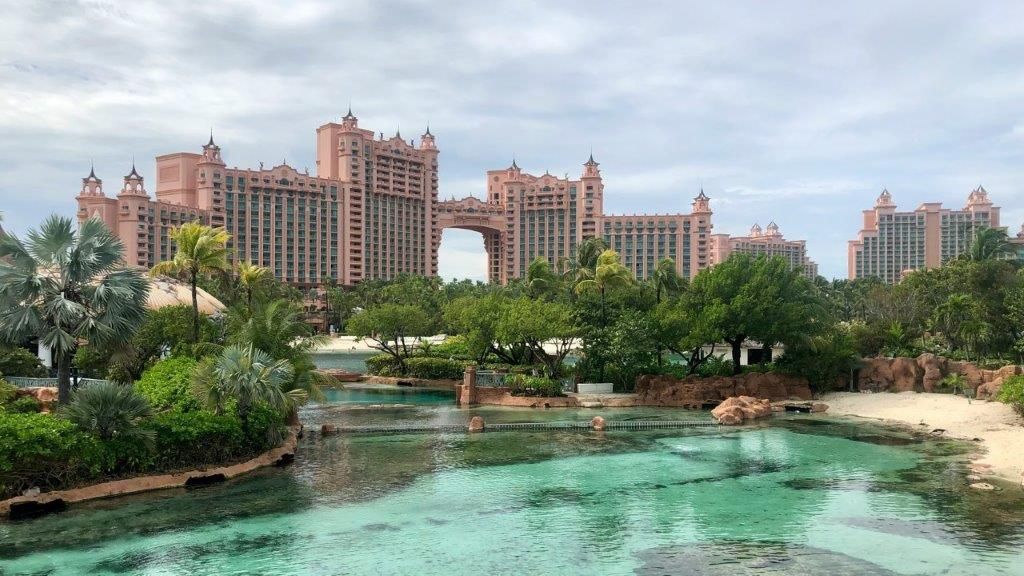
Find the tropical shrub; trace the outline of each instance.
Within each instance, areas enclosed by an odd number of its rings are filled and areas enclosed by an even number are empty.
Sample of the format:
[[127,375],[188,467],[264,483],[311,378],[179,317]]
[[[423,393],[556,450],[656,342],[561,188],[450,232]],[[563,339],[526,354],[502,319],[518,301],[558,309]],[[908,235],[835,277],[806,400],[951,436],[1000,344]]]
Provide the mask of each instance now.
[[955,389],[964,390],[966,385],[966,378],[961,374],[957,373],[947,374],[938,384],[940,389],[957,390]]
[[366,359],[365,361],[367,372],[372,375],[385,376],[401,376],[401,369],[399,364],[393,356],[386,354],[377,354]]
[[997,399],[1002,402],[1010,405],[1019,414],[1024,416],[1024,376],[1018,375],[1005,379],[999,393]]
[[2,409],[10,413],[35,413],[40,411],[43,405],[35,398],[31,396],[22,396],[11,401],[3,405]]
[[451,358],[465,360],[472,360],[474,356],[466,337],[462,335],[454,335],[447,337],[442,343],[429,346],[429,349],[421,349],[424,355],[440,358]]
[[135,387],[149,402],[155,411],[164,411],[170,409],[185,412],[199,409],[199,402],[192,393],[192,379],[197,363],[194,359],[187,357],[171,357],[158,362],[144,372]]
[[60,488],[103,473],[106,469],[106,454],[100,441],[94,436],[79,430],[73,422],[46,414],[0,414],[0,498],[12,497],[31,487],[38,487],[44,490]]
[[46,370],[42,365],[38,357],[34,354],[22,348],[16,348],[0,349],[0,374],[8,376],[35,377],[46,377]]
[[734,367],[731,360],[725,357],[716,355],[711,355],[700,367],[697,372],[701,377],[724,376],[732,376]]
[[245,437],[240,419],[232,414],[219,415],[206,410],[198,410],[189,412],[180,412],[174,411],[158,414],[146,423],[146,427],[153,432],[155,437],[153,459],[156,466],[161,469],[177,469],[227,461],[246,455],[245,444]]
[[281,411],[264,404],[258,404],[252,408],[247,418],[242,424],[245,449],[253,453],[267,450],[279,444],[283,438],[285,432],[284,421]]
[[285,386],[292,384],[294,373],[288,361],[275,359],[264,352],[251,346],[232,345],[224,349],[219,356],[206,358],[196,369],[193,379],[197,392],[204,398],[207,405],[220,414],[229,404],[233,405],[242,421],[246,422],[252,410],[261,405],[266,404],[281,412],[291,409],[306,397],[305,391],[285,390]]
[[17,394],[17,387],[0,378],[0,406],[4,405],[14,400]]
[[82,430],[96,435],[103,440],[110,440],[115,438],[152,439],[152,433],[139,426],[141,422],[152,414],[151,406],[146,398],[130,386],[107,382],[97,382],[81,388],[73,393],[70,403],[61,410],[61,416],[73,422]]
[[426,379],[447,379],[458,380],[462,379],[468,361],[450,360],[442,358],[420,357],[413,357],[406,360],[406,370],[403,376]]
[[546,378],[529,376],[521,374],[515,374],[508,377],[505,383],[510,392],[513,396],[528,396],[551,397],[563,396],[562,384],[558,381]]

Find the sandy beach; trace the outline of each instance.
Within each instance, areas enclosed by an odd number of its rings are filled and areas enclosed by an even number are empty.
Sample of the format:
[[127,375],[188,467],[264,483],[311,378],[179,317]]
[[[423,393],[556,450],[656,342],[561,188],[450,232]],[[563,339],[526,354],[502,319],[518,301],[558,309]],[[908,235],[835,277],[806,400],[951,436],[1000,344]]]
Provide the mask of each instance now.
[[854,416],[883,420],[888,422],[909,425],[922,430],[946,429],[945,436],[967,439],[980,438],[985,452],[976,462],[984,466],[991,466],[991,475],[1020,484],[1024,478],[1024,421],[1007,405],[997,402],[974,401],[969,403],[965,397],[952,395],[907,392],[903,393],[833,393],[823,396],[822,400],[830,406],[828,414]]

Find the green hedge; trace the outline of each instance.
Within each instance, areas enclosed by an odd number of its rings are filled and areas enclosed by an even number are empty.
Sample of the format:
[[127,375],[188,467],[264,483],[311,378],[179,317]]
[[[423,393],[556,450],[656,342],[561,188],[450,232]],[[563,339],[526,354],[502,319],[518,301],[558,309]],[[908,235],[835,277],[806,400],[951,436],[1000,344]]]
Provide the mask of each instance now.
[[370,357],[365,361],[368,373],[379,376],[396,377],[405,377],[427,379],[451,379],[458,380],[462,378],[465,368],[471,362],[464,360],[454,360],[443,358],[416,356],[405,359],[405,370],[401,368],[397,360],[392,356],[385,354],[381,354]]
[[444,379],[461,380],[468,362],[466,361],[427,357],[411,357],[406,360],[406,367],[405,376],[426,379]]
[[191,394],[192,380],[192,375],[197,363],[194,359],[186,357],[171,357],[158,362],[144,372],[142,376],[135,385],[137,390],[148,399],[154,411],[165,411],[171,409],[184,412],[200,409],[199,401]]
[[560,382],[546,378],[528,376],[521,374],[515,374],[508,377],[505,382],[513,396],[528,396],[551,397],[563,396],[562,384]]
[[189,412],[178,412],[174,411],[156,415],[153,419],[146,423],[146,427],[155,432],[154,453],[154,464],[157,468],[172,469],[224,462],[235,458],[245,453],[245,437],[240,419],[232,415],[217,415],[208,411],[201,410]]
[[365,362],[368,374],[383,376],[399,376],[401,375],[397,360],[393,356],[386,354],[377,354],[366,359]]
[[12,497],[31,487],[38,487],[43,490],[62,488],[103,474],[109,467],[107,453],[101,442],[91,435],[79,430],[70,421],[41,413],[23,414],[0,413],[0,498]]

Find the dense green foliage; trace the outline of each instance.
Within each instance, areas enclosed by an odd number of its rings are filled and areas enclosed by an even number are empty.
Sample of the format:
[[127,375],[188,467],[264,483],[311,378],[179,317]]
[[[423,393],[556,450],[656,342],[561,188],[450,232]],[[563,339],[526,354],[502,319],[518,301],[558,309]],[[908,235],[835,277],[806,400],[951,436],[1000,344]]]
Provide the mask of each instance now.
[[198,409],[200,405],[196,398],[192,393],[192,377],[197,364],[195,360],[189,357],[172,357],[159,361],[147,370],[135,384],[136,389],[147,399],[154,411],[160,412],[168,410],[173,410],[181,412],[188,412]]
[[510,393],[515,396],[528,396],[551,397],[563,396],[562,384],[556,380],[540,377],[536,377],[519,374],[513,374],[506,379],[505,384],[509,389]]
[[136,438],[150,440],[152,436],[139,425],[153,413],[148,401],[131,386],[102,381],[78,388],[73,394],[70,403],[61,410],[61,416],[73,422],[80,429],[94,434],[102,440],[111,440],[117,438]]
[[0,414],[0,498],[6,498],[17,494],[27,488],[34,486],[44,489],[63,487],[94,477],[106,471],[106,454],[102,444],[95,436],[79,430],[71,421],[44,414]]
[[79,341],[83,339],[101,346],[111,346],[130,338],[144,318],[148,284],[142,273],[122,266],[123,244],[100,219],[91,218],[81,223],[76,230],[71,219],[54,215],[46,219],[38,230],[30,230],[24,242],[12,235],[0,236],[0,340],[15,345],[35,338],[53,351],[57,366],[59,399],[62,404],[69,400],[71,388],[71,363]]
[[4,348],[0,348],[0,375],[7,376],[30,377],[46,377],[46,371],[36,355],[25,349],[17,347]]
[[1006,378],[1003,383],[998,396],[998,400],[1012,406],[1017,413],[1024,416],[1024,376],[1019,375]]

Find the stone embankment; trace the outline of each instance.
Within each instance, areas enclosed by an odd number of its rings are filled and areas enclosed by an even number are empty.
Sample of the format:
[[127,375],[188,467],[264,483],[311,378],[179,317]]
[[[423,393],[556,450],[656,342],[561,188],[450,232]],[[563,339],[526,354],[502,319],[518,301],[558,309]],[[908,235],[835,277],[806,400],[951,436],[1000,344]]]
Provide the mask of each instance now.
[[981,369],[972,363],[956,361],[925,352],[916,358],[903,357],[887,358],[864,358],[858,376],[857,388],[861,391],[918,392],[933,392],[940,387],[943,379],[952,374],[961,374],[964,378],[966,387],[974,391],[977,399],[994,400],[1006,378],[1024,373],[1022,366],[1010,365],[994,370]]
[[31,495],[24,495],[0,501],[0,516],[15,519],[40,515],[65,510],[69,504],[92,500],[170,488],[195,487],[221,482],[269,466],[283,466],[293,462],[297,439],[294,431],[285,440],[282,445],[247,461],[232,465],[177,473],[137,477],[101,483],[74,489],[58,490]]
[[735,376],[721,377],[708,377],[690,376],[680,379],[664,375],[648,375],[639,377],[636,384],[637,404],[644,406],[682,407],[699,409],[708,404],[717,404],[732,396],[746,396],[774,401],[793,400],[811,400],[812,393],[806,379],[798,377],[774,373],[748,373]]

